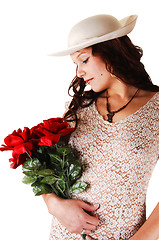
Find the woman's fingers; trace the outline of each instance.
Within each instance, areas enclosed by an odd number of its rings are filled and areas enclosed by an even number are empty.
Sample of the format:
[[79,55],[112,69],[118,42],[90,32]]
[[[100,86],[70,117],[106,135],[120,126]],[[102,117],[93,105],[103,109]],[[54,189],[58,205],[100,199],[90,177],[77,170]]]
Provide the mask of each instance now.
[[86,223],[83,227],[84,230],[85,228],[85,234],[90,234],[91,232],[96,230],[96,227],[97,226],[93,225]]
[[87,222],[89,224],[97,226],[99,224],[99,220],[96,216],[92,216],[88,214],[85,216],[86,223]]
[[85,217],[86,222],[89,224],[97,226],[99,224],[99,220],[98,217],[89,215],[87,212],[89,212],[97,210],[99,208],[99,204],[91,205],[81,201],[81,207],[86,211],[87,211],[84,217]]
[[98,204],[93,205],[89,204],[86,203],[81,201],[81,206],[84,210],[89,211],[94,211],[98,209],[100,205]]
[[92,231],[95,231],[96,230],[96,226],[91,224],[88,224],[88,223],[84,225],[84,229]]
[[89,215],[89,212],[94,211],[100,206],[98,204],[94,206],[86,203],[80,200],[70,199],[64,199],[58,198],[53,195],[48,195],[50,196],[45,199],[48,207],[49,212],[55,217],[56,217],[61,224],[66,227],[67,230],[72,233],[81,234],[83,228],[87,231],[86,234],[90,234],[91,231],[94,230],[99,223],[99,221],[98,217]]

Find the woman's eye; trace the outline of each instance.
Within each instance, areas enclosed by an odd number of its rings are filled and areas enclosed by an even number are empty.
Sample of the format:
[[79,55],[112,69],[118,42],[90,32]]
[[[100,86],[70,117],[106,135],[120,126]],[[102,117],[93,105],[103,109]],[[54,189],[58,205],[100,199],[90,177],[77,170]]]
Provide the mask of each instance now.
[[85,59],[82,63],[87,63],[89,59],[89,57]]

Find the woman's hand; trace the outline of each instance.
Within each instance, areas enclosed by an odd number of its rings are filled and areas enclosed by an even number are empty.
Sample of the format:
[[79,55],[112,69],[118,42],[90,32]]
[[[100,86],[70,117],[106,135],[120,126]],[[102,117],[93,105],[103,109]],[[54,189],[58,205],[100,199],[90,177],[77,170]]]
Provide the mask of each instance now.
[[67,230],[72,233],[81,234],[84,228],[85,230],[85,234],[90,234],[92,230],[95,230],[97,225],[99,224],[99,220],[96,216],[92,216],[87,213],[88,212],[94,211],[98,209],[99,205],[99,204],[95,205],[91,205],[84,202],[80,200],[70,199],[65,199],[59,198],[53,194],[46,195],[48,196],[43,196],[43,197],[48,208],[49,213],[56,217],[61,224],[66,227]]

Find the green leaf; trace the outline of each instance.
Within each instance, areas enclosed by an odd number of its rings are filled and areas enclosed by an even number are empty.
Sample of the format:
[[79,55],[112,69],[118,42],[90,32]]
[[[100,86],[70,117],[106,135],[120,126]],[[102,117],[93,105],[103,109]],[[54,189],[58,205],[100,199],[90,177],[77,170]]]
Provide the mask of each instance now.
[[51,163],[50,165],[53,170],[54,170],[55,174],[55,175],[60,176],[62,169],[61,170],[61,165],[59,164],[55,164]]
[[38,150],[36,151],[39,153],[43,153],[45,150],[44,146],[40,146]]
[[53,176],[48,176],[44,177],[41,181],[41,183],[45,183],[50,184],[50,185],[55,183],[57,180],[57,178]]
[[52,190],[56,195],[60,197],[60,194],[56,187],[57,186],[51,185],[50,185],[52,189]]
[[36,169],[38,169],[41,165],[40,161],[38,161],[40,160],[36,158],[30,159],[30,158],[26,160],[23,165],[23,168],[31,170]]
[[65,190],[65,182],[62,180],[58,180],[58,184],[60,185],[61,189]]
[[78,164],[71,164],[69,168],[69,172],[71,180],[75,180],[79,178],[81,175],[81,166]]
[[28,176],[35,176],[36,174],[36,172],[32,171],[23,171],[24,174]]
[[36,181],[37,179],[37,177],[35,176],[24,176],[22,182],[26,184],[30,184]]
[[69,154],[72,150],[70,147],[60,147],[62,148],[57,148],[57,152],[62,154],[65,155]]
[[62,194],[63,198],[65,196],[64,191],[64,189],[59,185],[60,184],[56,182],[55,184],[56,188],[59,193],[59,195]]
[[41,176],[46,177],[44,176],[49,176],[54,174],[54,171],[50,169],[45,169],[38,171],[38,175]]
[[53,146],[43,146],[46,148],[47,152],[50,151],[52,151],[56,149],[55,145],[51,145]]
[[46,169],[46,162],[44,161],[39,169],[40,170]]
[[73,185],[71,190],[72,190],[73,193],[78,194],[84,191],[87,187],[88,186],[87,183],[80,181],[76,181]]
[[[70,153],[66,156],[66,161],[70,163],[76,162],[75,161],[75,157],[73,153],[72,152]],[[77,160],[76,159],[76,161],[77,161]]]
[[51,193],[52,192],[52,188],[48,185],[43,183],[39,184],[41,183],[37,183],[35,187],[34,185],[33,191],[36,197],[37,196],[44,194]]
[[39,179],[39,177],[35,182],[31,184],[31,188],[32,187],[38,186],[43,178]]
[[[55,146],[56,148],[65,147],[66,145],[65,141],[62,139],[60,139],[56,145],[55,143]],[[67,145],[68,145],[68,144],[67,143]]]
[[49,153],[50,158],[51,162],[54,162],[52,163],[57,162],[55,163],[59,162],[58,163],[60,162],[61,164],[62,160],[60,156],[55,154]]

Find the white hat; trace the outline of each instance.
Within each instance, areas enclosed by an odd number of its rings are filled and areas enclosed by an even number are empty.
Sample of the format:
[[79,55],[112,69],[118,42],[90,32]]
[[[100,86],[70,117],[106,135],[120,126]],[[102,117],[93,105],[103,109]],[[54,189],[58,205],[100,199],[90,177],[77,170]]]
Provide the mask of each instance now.
[[68,37],[68,47],[66,50],[50,54],[50,56],[62,56],[70,54],[75,52],[79,50],[93,45],[102,42],[114,39],[126,35],[132,31],[136,23],[137,17],[137,15],[132,15],[125,18],[119,21],[114,17],[110,15],[106,15],[102,14],[104,15],[96,15],[85,19],[76,24],[71,30]]

